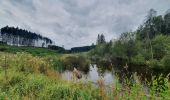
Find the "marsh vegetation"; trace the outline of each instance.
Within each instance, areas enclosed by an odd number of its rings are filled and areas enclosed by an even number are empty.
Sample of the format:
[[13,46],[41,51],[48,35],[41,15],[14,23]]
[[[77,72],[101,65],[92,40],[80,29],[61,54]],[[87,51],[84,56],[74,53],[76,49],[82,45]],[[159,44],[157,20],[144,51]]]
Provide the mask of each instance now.
[[[24,53],[19,53],[15,54],[7,53],[0,52],[1,56],[0,63],[1,67],[0,68],[0,98],[3,99],[45,99],[43,100],[52,99],[69,99],[71,98],[77,100],[81,99],[86,100],[92,100],[96,99],[100,100],[115,99],[166,99],[170,98],[169,96],[170,92],[170,84],[168,81],[168,77],[159,76],[157,78],[153,76],[150,82],[145,81],[145,83],[140,83],[140,76],[134,74],[130,77],[122,77],[124,78],[119,77],[119,74],[115,75],[114,83],[110,83],[110,85],[106,85],[103,79],[97,79],[95,83],[87,80],[84,82],[80,80],[79,82],[72,80],[63,80],[61,76],[63,75],[54,69],[53,61],[47,57],[35,57],[30,54]],[[148,88],[145,88],[147,84]]]

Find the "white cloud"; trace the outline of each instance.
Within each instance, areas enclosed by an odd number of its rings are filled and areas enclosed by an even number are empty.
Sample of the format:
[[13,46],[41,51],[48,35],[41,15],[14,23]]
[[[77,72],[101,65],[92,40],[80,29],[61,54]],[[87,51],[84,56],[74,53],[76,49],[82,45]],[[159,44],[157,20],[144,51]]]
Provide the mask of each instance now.
[[0,28],[7,25],[12,26],[16,26],[33,31],[48,37],[54,40],[57,45],[65,45],[66,49],[74,46],[89,45],[96,42],[97,34],[104,33],[108,41],[113,38],[117,38],[122,32],[133,30],[137,28],[141,24],[150,8],[153,8],[158,11],[159,14],[163,14],[168,8],[169,10],[170,1],[166,0],[1,0],[0,7]]

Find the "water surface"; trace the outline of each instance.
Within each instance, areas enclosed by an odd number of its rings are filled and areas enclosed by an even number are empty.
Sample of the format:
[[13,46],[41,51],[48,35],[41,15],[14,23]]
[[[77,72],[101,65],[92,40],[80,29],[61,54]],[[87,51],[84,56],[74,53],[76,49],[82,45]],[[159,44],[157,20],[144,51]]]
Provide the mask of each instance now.
[[[98,66],[94,65],[90,65],[89,68],[90,66],[90,70],[86,73],[85,73],[81,71],[82,75],[82,79],[79,80],[87,82],[89,81],[93,83],[97,83],[97,81],[102,79],[106,85],[108,85],[114,83],[116,78],[113,71],[106,70],[101,72],[100,70],[102,70],[96,67]],[[72,80],[72,71],[67,70],[62,73],[62,78],[66,80]]]

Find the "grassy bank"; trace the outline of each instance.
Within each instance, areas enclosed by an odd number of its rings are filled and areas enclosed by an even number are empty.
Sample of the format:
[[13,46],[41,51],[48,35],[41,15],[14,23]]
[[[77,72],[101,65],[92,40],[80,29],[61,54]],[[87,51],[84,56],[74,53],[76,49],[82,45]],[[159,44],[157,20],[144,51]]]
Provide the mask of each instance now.
[[52,50],[45,48],[31,47],[29,47],[23,46],[24,47],[20,46],[22,47],[15,46],[11,46],[3,44],[0,44],[0,51],[3,52],[13,53],[22,52],[26,52],[33,55],[34,56],[47,56],[56,55],[54,56],[59,55],[58,51],[54,50]]

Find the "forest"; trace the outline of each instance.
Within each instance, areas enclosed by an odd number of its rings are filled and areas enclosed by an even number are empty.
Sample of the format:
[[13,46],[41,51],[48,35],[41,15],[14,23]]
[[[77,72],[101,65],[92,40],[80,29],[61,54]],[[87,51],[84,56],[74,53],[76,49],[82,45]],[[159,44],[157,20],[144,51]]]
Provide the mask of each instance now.
[[31,32],[26,30],[20,29],[17,27],[18,28],[12,27],[7,26],[0,29],[1,30],[0,35],[0,41],[5,43],[9,45],[24,46],[42,47],[49,47],[47,46],[53,43],[53,41],[52,40],[46,37],[44,37],[36,33]]

